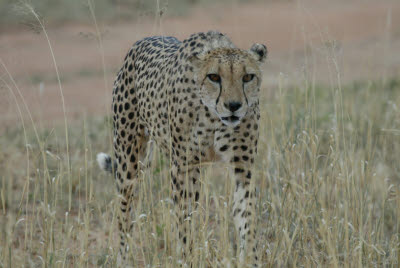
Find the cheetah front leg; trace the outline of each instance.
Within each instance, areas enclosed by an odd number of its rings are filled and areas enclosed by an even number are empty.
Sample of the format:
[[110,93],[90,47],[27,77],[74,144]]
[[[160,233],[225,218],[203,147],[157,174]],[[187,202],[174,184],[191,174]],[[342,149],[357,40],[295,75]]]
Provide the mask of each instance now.
[[199,179],[200,175],[200,169],[196,167],[186,168],[182,165],[176,163],[172,168],[171,175],[172,197],[175,205],[174,210],[177,218],[179,242],[179,250],[182,255],[184,264],[185,262],[188,268],[192,266],[190,258],[193,247],[193,239],[191,230],[192,226],[192,213],[196,210],[200,195],[200,183]]
[[235,174],[235,188],[233,204],[233,217],[235,228],[236,228],[239,240],[239,263],[252,263],[252,267],[258,267],[257,262],[258,262],[257,251],[256,231],[255,227],[256,223],[255,206],[255,191],[253,186],[250,182],[251,178],[251,171],[249,167],[241,164],[236,164],[233,169]]
[[255,193],[255,187],[252,181],[252,169],[256,152],[257,141],[258,137],[256,116],[255,115],[243,120],[242,124],[234,128],[222,127],[216,134],[216,139],[215,144],[216,150],[226,162],[229,162],[235,185],[233,200],[232,214],[235,227],[238,237],[239,261],[242,268],[245,263],[251,263],[253,267],[258,267],[256,231],[255,227],[256,225],[255,204],[256,200]]

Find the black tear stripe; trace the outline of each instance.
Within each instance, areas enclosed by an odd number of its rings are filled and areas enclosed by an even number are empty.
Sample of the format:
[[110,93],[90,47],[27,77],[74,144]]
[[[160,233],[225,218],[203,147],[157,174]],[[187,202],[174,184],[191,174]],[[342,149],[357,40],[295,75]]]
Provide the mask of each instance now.
[[220,82],[219,85],[220,89],[219,94],[216,100],[216,108],[217,106],[217,105],[219,101],[219,99],[221,95],[222,91],[222,85]]
[[[207,76],[202,80],[202,82],[201,82],[200,87],[198,88],[199,89],[199,93],[201,92],[201,90],[204,84],[204,82],[207,78]],[[201,95],[201,94],[200,94]]]
[[[217,105],[219,101],[219,99],[222,93],[222,80],[220,80],[219,85],[219,90],[220,88],[219,94],[216,100],[216,107],[215,107],[217,110]],[[220,72],[220,68],[218,67],[217,73],[219,74]]]
[[[244,82],[242,82],[242,87],[243,93],[245,97],[247,105],[249,105],[248,100],[246,95],[244,86]],[[247,74],[247,72],[245,66],[243,66],[243,73]]]
[[201,85],[200,86],[200,91],[203,86],[204,84],[204,82],[207,78],[207,75],[202,81]]
[[244,87],[244,83],[242,83],[242,87],[243,93],[245,97],[247,105],[249,105],[247,97],[245,91]]

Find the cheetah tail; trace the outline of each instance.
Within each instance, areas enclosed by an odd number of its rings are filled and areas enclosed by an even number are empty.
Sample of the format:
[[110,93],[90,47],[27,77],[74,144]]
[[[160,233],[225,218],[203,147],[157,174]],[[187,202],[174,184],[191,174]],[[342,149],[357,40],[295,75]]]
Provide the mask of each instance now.
[[112,159],[110,155],[106,154],[101,152],[102,153],[97,154],[97,161],[100,168],[105,171],[111,173],[117,169],[117,163],[114,159],[114,165],[112,165]]

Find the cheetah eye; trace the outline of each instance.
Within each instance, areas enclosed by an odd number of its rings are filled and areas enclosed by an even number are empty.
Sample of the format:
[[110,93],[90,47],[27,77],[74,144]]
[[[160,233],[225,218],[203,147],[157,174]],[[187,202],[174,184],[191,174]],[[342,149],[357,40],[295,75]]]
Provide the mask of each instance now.
[[207,76],[210,80],[214,82],[219,83],[221,82],[221,77],[217,74],[208,74]]
[[242,81],[246,83],[252,81],[255,75],[253,74],[247,74],[243,76]]

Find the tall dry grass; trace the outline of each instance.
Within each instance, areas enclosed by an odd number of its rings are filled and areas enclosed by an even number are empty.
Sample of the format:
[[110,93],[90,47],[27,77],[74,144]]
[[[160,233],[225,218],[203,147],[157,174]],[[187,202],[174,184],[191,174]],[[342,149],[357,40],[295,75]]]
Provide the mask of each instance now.
[[[338,90],[319,85],[314,88],[283,85],[267,98],[263,98],[260,145],[256,164],[255,181],[258,192],[257,210],[259,237],[263,266],[385,266],[397,266],[399,245],[399,203],[400,117],[398,104],[400,100],[400,81],[395,79],[384,85],[379,82],[360,82],[341,88],[342,99],[339,103]],[[1,199],[0,267],[38,266],[51,267],[115,266],[118,243],[116,223],[117,199],[112,178],[99,172],[94,159],[97,152],[106,150],[110,126],[107,119],[88,118],[82,122],[69,125],[70,170],[66,154],[67,145],[63,127],[52,129],[38,129],[38,139],[30,126],[26,124],[26,140],[22,127],[7,129],[0,137]],[[169,195],[168,158],[156,152],[150,171],[141,175],[134,207],[135,221],[133,236],[130,242],[132,262],[135,267],[176,267],[177,257]],[[232,183],[224,168],[208,167],[202,174],[202,205],[193,216],[193,228],[196,240],[193,256],[198,267],[225,265],[235,262],[235,237],[229,210],[232,200]]]

